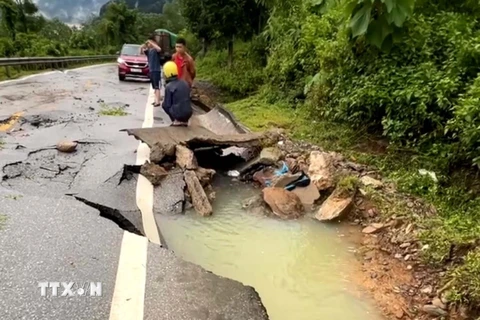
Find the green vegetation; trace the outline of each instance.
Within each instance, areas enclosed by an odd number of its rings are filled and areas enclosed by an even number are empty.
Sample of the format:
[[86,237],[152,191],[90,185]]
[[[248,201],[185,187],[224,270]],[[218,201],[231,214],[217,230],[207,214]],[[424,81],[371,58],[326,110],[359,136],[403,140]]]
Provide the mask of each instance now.
[[[480,255],[474,249],[480,238],[480,203],[478,178],[480,163],[480,23],[477,19],[480,7],[477,1],[375,0],[297,0],[292,1],[258,0],[255,12],[260,16],[258,28],[249,28],[247,33],[232,34],[215,25],[204,25],[187,12],[185,18],[191,32],[210,45],[210,49],[198,62],[199,77],[210,81],[237,99],[227,105],[242,122],[254,130],[263,130],[272,127],[284,127],[294,137],[316,143],[329,150],[340,151],[352,160],[376,166],[387,177],[396,183],[401,192],[422,197],[436,207],[436,214],[409,215],[422,230],[421,239],[425,246],[424,256],[427,263],[449,265],[449,271],[444,280],[450,281],[456,301],[480,306],[480,285],[473,280],[478,278]],[[378,200],[387,215],[408,212],[406,203]],[[195,11],[205,19],[227,16],[222,10],[215,13],[200,6]],[[233,47],[229,43],[233,36],[238,39]],[[242,12],[234,12],[242,22]],[[184,5],[190,0],[179,0]]]
[[[124,43],[142,43],[156,29],[161,27],[177,33],[184,29],[185,23],[179,12],[179,4],[175,1],[166,3],[163,7],[163,13],[144,13],[131,8],[123,1],[112,2],[104,7],[101,16],[93,17],[84,23],[80,28],[71,27],[57,19],[49,20],[38,14],[38,8],[32,0],[0,0],[0,56],[4,57],[69,56],[80,55],[115,54]],[[0,79],[17,77],[55,66],[23,66],[3,68],[0,72]]]
[[4,228],[6,224],[8,217],[7,215],[0,213],[0,230]]
[[129,114],[125,111],[124,107],[111,107],[107,105],[103,105],[102,104],[101,109],[99,112],[100,115],[109,116],[125,116]]

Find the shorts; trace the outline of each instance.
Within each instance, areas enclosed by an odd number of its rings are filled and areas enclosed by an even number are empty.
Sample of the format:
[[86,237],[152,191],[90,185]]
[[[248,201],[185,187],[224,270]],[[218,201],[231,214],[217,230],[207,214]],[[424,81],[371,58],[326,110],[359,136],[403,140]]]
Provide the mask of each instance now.
[[150,72],[150,78],[151,84],[153,89],[156,90],[160,89],[161,83],[161,72],[159,71],[154,71]]

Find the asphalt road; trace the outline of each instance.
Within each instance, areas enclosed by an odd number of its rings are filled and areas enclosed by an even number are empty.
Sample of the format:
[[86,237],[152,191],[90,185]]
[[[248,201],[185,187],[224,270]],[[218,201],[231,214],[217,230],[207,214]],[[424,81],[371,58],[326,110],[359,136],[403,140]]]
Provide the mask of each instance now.
[[[19,319],[122,319],[129,320],[152,319],[181,320],[198,319],[233,320],[268,319],[266,312],[255,290],[232,280],[219,277],[180,259],[159,244],[153,211],[176,204],[174,197],[184,188],[175,177],[161,189],[155,189],[132,169],[150,156],[148,149],[120,129],[167,125],[166,116],[161,109],[151,108],[152,94],[147,82],[118,82],[114,65],[103,65],[64,72],[55,72],[31,77],[18,81],[0,83],[0,242],[0,320]],[[79,141],[77,151],[70,154],[58,152],[54,147],[61,139]],[[119,107],[128,113],[123,116],[104,116],[99,111]],[[56,296],[51,288],[60,283]]]

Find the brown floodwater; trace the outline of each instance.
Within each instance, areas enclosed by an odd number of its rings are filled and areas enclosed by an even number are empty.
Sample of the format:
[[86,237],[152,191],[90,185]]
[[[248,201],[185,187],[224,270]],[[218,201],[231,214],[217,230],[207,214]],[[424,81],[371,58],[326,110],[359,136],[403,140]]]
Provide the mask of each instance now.
[[371,300],[356,287],[349,276],[355,273],[357,265],[351,244],[345,238],[340,236],[342,232],[336,224],[324,224],[307,216],[299,220],[285,221],[249,214],[241,208],[242,200],[261,192],[238,182],[232,182],[230,178],[220,177],[215,180],[217,197],[214,203],[214,215],[207,218],[198,216],[194,211],[187,211],[185,215],[161,216],[161,231],[169,248],[184,259],[199,265],[215,274],[233,279],[254,287],[259,294],[272,320],[378,320],[382,319]]

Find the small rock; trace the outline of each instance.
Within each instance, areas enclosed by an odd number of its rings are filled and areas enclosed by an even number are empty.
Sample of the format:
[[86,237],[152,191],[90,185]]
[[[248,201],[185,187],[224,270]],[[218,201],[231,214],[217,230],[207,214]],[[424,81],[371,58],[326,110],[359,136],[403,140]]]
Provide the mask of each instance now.
[[396,253],[394,257],[397,259],[402,259],[402,255],[398,253],[397,254]]
[[440,298],[437,297],[432,300],[432,305],[436,306],[444,310],[446,310],[446,305],[442,302]]
[[198,168],[198,164],[195,156],[192,150],[191,150],[184,146],[180,145],[176,145],[175,156],[176,154],[176,162],[179,167],[186,170],[194,170]]
[[353,205],[353,196],[347,196],[346,198],[342,191],[336,189],[325,201],[320,208],[316,214],[315,218],[320,221],[331,221],[336,219],[340,219],[344,217],[349,214],[352,209]]
[[373,234],[380,231],[384,228],[384,224],[380,223],[374,223],[366,227],[362,230],[362,233],[367,234]]
[[78,143],[77,142],[64,140],[57,143],[56,148],[59,151],[67,153],[71,153],[75,151],[77,147]]
[[425,305],[422,307],[422,311],[432,316],[439,317],[443,317],[448,315],[448,313],[444,310],[436,306],[432,305]]
[[261,194],[249,198],[242,201],[242,208],[246,210],[249,213],[261,215],[268,215],[268,209],[264,200]]
[[404,313],[403,310],[399,309],[401,310],[397,310],[395,313],[395,317],[398,319],[402,319],[404,317]]
[[293,219],[298,218],[303,215],[304,211],[304,207],[299,197],[295,194],[282,188],[274,188],[271,187],[263,189],[263,196],[264,200],[269,206],[272,210],[275,215],[283,219]]
[[399,247],[403,249],[410,247],[411,243],[402,243]]
[[430,294],[433,292],[433,288],[432,286],[428,286],[423,288],[420,290],[421,293],[429,295]]
[[412,265],[408,265],[407,268],[407,270],[412,270],[413,269]]
[[383,187],[383,183],[380,181],[373,178],[369,176],[363,176],[360,180],[361,183],[365,186],[370,186],[377,189]]
[[411,256],[412,255],[408,254],[404,257],[405,262],[406,261],[410,260]]

